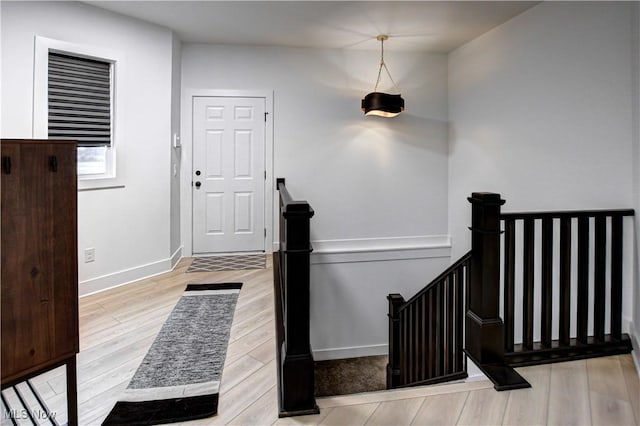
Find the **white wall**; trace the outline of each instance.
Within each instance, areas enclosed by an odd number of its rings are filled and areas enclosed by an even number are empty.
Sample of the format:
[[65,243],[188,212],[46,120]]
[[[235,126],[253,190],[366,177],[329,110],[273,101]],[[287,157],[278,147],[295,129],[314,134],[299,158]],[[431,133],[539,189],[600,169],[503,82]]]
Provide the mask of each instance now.
[[[594,2],[545,2],[529,10],[451,53],[449,59],[449,117],[451,125],[449,152],[449,227],[456,257],[470,249],[470,206],[466,199],[472,191],[499,192],[506,201],[503,211],[518,211],[597,208],[628,208],[634,206],[634,192],[633,131],[634,115],[632,111],[632,16],[630,3]],[[624,290],[625,322],[631,321],[633,289],[638,283],[629,279]],[[627,236],[632,237],[631,221],[627,221]],[[632,238],[626,238],[627,249],[632,249]]]
[[[507,201],[506,210],[640,207],[640,72],[639,9],[637,5],[604,3],[543,3],[448,55],[394,52],[392,40],[387,45],[387,62],[407,101],[407,111],[394,119],[364,118],[359,109],[360,98],[371,89],[377,73],[378,52],[335,50],[182,45],[169,30],[79,3],[55,2],[1,2],[2,84],[0,136],[7,139],[32,137],[33,81],[33,44],[35,35],[122,51],[126,59],[125,89],[117,104],[125,118],[119,122],[125,188],[79,192],[79,248],[96,247],[96,263],[80,264],[81,294],[166,270],[180,253],[180,228],[190,202],[178,209],[178,200],[185,200],[185,182],[180,183],[180,167],[190,168],[191,159],[170,147],[172,134],[185,129],[179,106],[181,89],[273,90],[274,96],[274,176],[285,177],[293,196],[308,199],[316,211],[311,230],[316,249],[312,264],[313,344],[321,358],[383,352],[386,341],[386,293],[399,291],[408,298],[450,262],[448,231],[453,237],[455,258],[469,249],[469,193],[480,190],[500,192]],[[640,292],[626,288],[625,306],[635,299],[635,334],[640,323]],[[628,52],[635,48],[635,75]],[[635,38],[630,35],[635,17]]]
[[385,250],[375,251],[371,248],[362,251],[352,250],[338,251],[342,243],[330,243],[335,250],[328,250],[322,242],[315,242],[311,260],[311,339],[315,360],[336,359],[363,356],[388,354],[388,303],[386,296],[392,293],[399,293],[408,299],[448,267],[450,262],[450,249],[448,236],[440,241],[434,237],[430,248],[425,241],[422,248],[406,250],[407,242],[400,243],[401,249],[393,249],[391,243]]
[[294,197],[305,197],[317,211],[313,228],[313,239],[332,239],[441,234],[446,230],[446,159],[447,155],[446,60],[444,55],[395,53],[389,43],[387,62],[406,99],[407,111],[393,120],[362,117],[359,100],[374,87],[380,53],[342,50],[300,49],[220,46],[185,44],[183,48],[183,89],[265,89],[274,91],[275,174],[287,178],[287,186]]
[[633,86],[634,102],[633,106],[634,132],[633,136],[634,144],[634,175],[633,179],[635,200],[636,222],[635,246],[636,250],[634,284],[635,282],[633,325],[632,335],[635,339],[634,344],[634,354],[637,368],[640,372],[640,248],[640,142],[640,4],[636,2],[634,5],[633,22],[633,47],[632,56],[634,63]]
[[[316,241],[316,256],[337,255],[327,261],[316,260],[312,268],[312,343],[315,350],[328,356],[357,355],[359,349],[383,351],[387,341],[386,294],[401,290],[408,297],[434,277],[448,261],[448,238],[431,238],[447,234],[447,64],[445,55],[394,52],[392,40],[387,45],[385,59],[406,101],[406,111],[395,119],[365,118],[360,109],[360,99],[374,88],[380,52],[349,50],[243,47],[185,44],[182,49],[183,65],[182,73],[183,91],[198,89],[241,90],[271,90],[274,95],[274,176],[287,178],[287,186],[293,197],[308,200],[316,212],[312,222],[312,240]],[[355,250],[362,254],[357,260],[347,257]],[[190,167],[191,159],[183,158],[183,167]],[[445,253],[430,257],[444,246]],[[359,300],[352,298],[354,291],[360,294]],[[183,117],[183,134],[188,123]],[[183,209],[183,216],[191,215],[190,211]],[[347,300],[340,295],[351,294]]]
[[180,138],[181,114],[181,70],[182,66],[181,55],[181,51],[182,43],[174,33],[172,36],[172,58],[171,81],[171,133],[172,137],[171,144],[171,196],[170,251],[176,259],[180,258],[181,250],[180,215],[180,177],[181,155],[182,153],[181,148],[175,148],[173,138],[176,134]]
[[3,138],[32,138],[34,36],[38,35],[71,43],[107,48],[121,52],[125,63],[121,94],[116,104],[122,118],[116,125],[122,138],[118,139],[118,160],[122,167],[125,188],[78,192],[79,252],[86,247],[95,247],[96,261],[85,265],[80,258],[79,273],[81,294],[129,281],[170,268],[170,194],[170,162],[172,33],[166,29],[76,2],[3,2],[1,10],[2,28],[2,127],[0,133]]

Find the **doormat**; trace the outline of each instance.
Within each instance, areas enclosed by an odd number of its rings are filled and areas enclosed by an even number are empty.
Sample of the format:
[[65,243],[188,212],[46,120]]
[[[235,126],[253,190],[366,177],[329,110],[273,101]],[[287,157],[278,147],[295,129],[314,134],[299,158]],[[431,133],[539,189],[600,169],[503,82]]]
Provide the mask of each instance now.
[[232,321],[238,296],[242,283],[226,283],[222,284],[189,284],[182,296],[167,319],[122,396],[104,421],[102,425],[152,425],[204,418],[217,414],[218,394]]
[[238,270],[261,269],[265,269],[266,265],[266,257],[264,253],[262,254],[240,255],[232,255],[200,257],[195,257],[186,272],[206,272],[221,271]]

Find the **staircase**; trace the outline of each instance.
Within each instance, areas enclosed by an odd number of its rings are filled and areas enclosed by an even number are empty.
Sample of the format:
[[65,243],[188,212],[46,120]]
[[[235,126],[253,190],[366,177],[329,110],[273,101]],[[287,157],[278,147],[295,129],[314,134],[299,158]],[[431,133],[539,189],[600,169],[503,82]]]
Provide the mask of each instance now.
[[[409,386],[448,380],[451,371],[441,363],[460,351],[459,340],[451,347],[450,324],[465,323],[464,351],[494,384],[496,390],[516,389],[531,386],[512,367],[629,353],[632,349],[630,337],[622,331],[622,292],[624,276],[623,228],[625,219],[634,215],[634,210],[608,210],[501,213],[501,207],[505,202],[498,193],[475,193],[468,199],[472,205],[472,250],[404,305],[399,295],[390,294],[389,321],[390,335],[399,335],[399,343],[390,339],[388,378],[389,387]],[[460,300],[441,296],[441,292],[452,292],[446,284],[463,281],[455,276],[464,277],[466,289],[459,289],[464,295],[466,309],[459,309]],[[408,302],[414,303],[428,293],[436,294],[437,303],[416,302],[418,307],[408,308]],[[437,329],[426,325],[425,319],[436,316]],[[438,361],[434,370],[429,363],[434,356]],[[398,319],[398,310],[411,312]],[[462,266],[462,272],[445,277]],[[425,380],[424,371],[430,373]],[[426,359],[419,354],[429,354]]]
[[387,369],[387,388],[395,388],[407,386],[431,384],[466,378],[466,360],[463,349],[464,293],[468,280],[469,262],[472,253],[468,252],[422,290],[406,302],[400,294],[392,294],[388,295],[389,305],[389,363]]
[[[626,274],[624,259],[624,226],[634,214],[632,209],[517,213],[501,213],[501,206],[506,202],[496,193],[473,193],[468,199],[472,206],[472,249],[407,301],[399,294],[389,294],[389,349],[386,381],[388,389],[438,383],[467,378],[466,361],[469,357],[492,382],[497,391],[523,388],[532,386],[513,367],[629,353],[632,349],[630,337],[622,331],[622,289]],[[274,257],[279,417],[316,414],[314,363],[309,340],[309,258],[312,248],[309,239],[309,223],[314,213],[307,202],[293,200],[286,188],[284,179],[278,179],[277,185],[280,195],[280,246]]]

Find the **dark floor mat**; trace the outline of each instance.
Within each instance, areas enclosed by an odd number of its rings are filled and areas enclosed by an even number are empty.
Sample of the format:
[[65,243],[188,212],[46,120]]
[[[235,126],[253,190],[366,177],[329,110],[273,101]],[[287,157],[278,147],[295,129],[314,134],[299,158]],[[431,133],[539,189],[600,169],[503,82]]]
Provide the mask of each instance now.
[[341,395],[382,390],[386,389],[386,368],[388,357],[385,355],[334,360],[318,361],[315,364],[315,382],[316,388],[315,392],[316,396]]

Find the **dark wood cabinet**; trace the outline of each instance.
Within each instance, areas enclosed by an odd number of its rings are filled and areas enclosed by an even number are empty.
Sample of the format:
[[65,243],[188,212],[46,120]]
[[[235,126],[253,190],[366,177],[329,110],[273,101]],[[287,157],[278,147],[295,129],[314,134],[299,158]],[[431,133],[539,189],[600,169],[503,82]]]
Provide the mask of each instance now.
[[55,367],[66,364],[70,424],[75,423],[77,408],[75,358],[79,348],[78,325],[77,206],[76,143],[72,141],[26,140],[2,140],[1,145],[1,326],[1,378],[3,389]]

